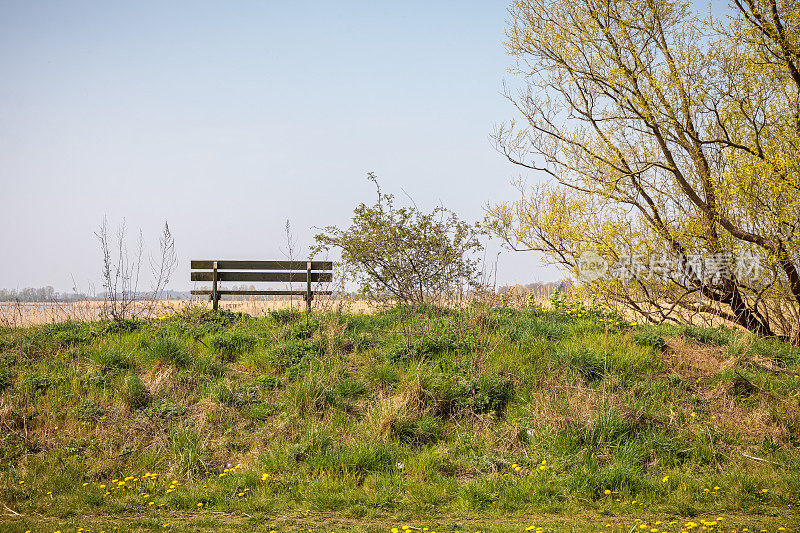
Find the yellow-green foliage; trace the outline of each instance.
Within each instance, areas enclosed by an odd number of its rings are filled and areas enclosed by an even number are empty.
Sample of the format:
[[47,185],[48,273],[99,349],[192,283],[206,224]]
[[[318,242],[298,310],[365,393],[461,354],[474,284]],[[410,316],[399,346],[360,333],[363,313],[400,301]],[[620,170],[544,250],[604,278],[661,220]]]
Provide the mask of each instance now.
[[575,269],[582,252],[595,251],[613,263],[632,256],[648,264],[652,256],[732,255],[751,254],[763,268],[756,280],[729,271],[716,280],[673,272],[665,279],[648,276],[628,282],[604,277],[587,289],[651,318],[681,317],[674,309],[712,314],[763,335],[778,334],[800,340],[800,70],[800,4],[792,1],[734,1],[731,20],[710,20],[684,0],[520,0],[511,7],[507,46],[528,89],[520,95],[509,95],[524,120],[500,127],[496,141],[510,160],[552,179],[516,201],[492,207],[489,214],[496,232],[516,248],[538,249],[564,268]]

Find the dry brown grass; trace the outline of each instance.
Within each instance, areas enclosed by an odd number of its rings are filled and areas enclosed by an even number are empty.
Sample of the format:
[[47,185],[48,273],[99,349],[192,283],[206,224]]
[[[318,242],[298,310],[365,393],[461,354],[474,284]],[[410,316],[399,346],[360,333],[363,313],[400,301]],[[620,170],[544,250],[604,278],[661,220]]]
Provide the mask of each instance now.
[[[11,327],[26,327],[70,320],[85,321],[96,321],[106,317],[106,304],[101,301],[80,301],[76,302],[0,302],[0,326]],[[254,316],[265,316],[271,311],[287,309],[305,310],[305,303],[300,297],[293,300],[285,299],[253,299],[218,302],[220,308],[234,312],[240,312]],[[177,313],[193,307],[211,308],[211,303],[203,299],[189,300],[160,300],[153,305],[149,302],[137,302],[132,309],[132,314],[144,318],[156,318]],[[376,303],[365,300],[345,298],[320,298],[313,301],[312,310],[339,310],[350,313],[372,313],[380,306]]]

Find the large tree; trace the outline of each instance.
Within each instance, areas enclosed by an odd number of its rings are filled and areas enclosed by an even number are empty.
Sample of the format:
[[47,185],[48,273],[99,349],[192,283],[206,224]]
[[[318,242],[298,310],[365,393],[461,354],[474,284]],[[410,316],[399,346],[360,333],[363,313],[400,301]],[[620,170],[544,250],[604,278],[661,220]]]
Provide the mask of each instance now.
[[[717,316],[763,335],[798,336],[800,288],[800,6],[795,0],[735,0],[725,21],[699,17],[687,2],[679,0],[522,0],[511,6],[507,45],[525,88],[507,95],[525,120],[500,126],[496,134],[497,145],[512,162],[548,176],[544,183],[522,192],[521,199],[489,208],[495,228],[513,248],[539,250],[561,266],[576,269],[582,253],[592,249],[611,263],[645,264],[628,277],[605,275],[583,286],[593,293],[626,306],[650,321],[679,320],[691,312]],[[673,268],[660,268],[654,257],[661,258]],[[740,268],[747,257],[750,271]]]

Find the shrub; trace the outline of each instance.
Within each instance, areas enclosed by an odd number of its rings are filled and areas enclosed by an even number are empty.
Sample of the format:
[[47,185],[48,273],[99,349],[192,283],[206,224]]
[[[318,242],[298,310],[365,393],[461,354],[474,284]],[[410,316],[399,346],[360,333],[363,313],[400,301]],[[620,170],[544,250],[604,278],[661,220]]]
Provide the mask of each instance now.
[[443,207],[435,208],[431,213],[424,213],[414,205],[407,208],[395,208],[393,196],[383,193],[374,174],[367,177],[376,185],[378,200],[372,207],[361,203],[355,210],[352,225],[345,229],[329,226],[315,237],[317,244],[315,252],[340,249],[344,270],[359,284],[362,293],[372,297],[389,298],[399,303],[416,304],[435,301],[439,298],[476,284],[478,276],[477,261],[471,257],[483,248],[478,238],[481,233],[478,225],[471,225],[461,220],[451,211]]

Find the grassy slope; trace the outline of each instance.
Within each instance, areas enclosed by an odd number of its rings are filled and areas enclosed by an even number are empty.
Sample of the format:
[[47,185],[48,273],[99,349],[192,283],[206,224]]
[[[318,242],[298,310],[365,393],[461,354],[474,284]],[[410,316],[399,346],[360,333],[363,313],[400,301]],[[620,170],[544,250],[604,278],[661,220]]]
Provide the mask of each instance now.
[[463,312],[394,310],[374,316],[325,314],[310,318],[281,312],[262,319],[197,311],[148,324],[69,323],[0,332],[0,501],[7,510],[0,523],[2,531],[147,530],[250,530],[383,531],[406,524],[438,531],[520,531],[529,526],[578,531],[626,531],[646,523],[644,530],[678,531],[688,523],[721,521],[709,529],[800,529],[800,377],[800,350],[733,331],[634,326],[596,309],[561,307],[555,310],[473,309]]

